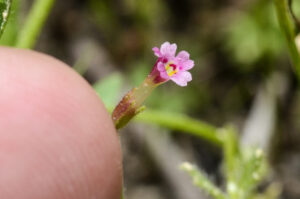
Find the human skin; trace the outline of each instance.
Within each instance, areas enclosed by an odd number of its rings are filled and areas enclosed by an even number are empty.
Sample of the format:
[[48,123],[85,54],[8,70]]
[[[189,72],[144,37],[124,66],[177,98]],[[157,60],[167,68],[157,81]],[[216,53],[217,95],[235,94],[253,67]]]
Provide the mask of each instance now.
[[7,199],[120,199],[122,182],[121,152],[117,133],[108,114],[99,98],[88,83],[68,66],[52,57],[32,51],[0,47],[0,198]]

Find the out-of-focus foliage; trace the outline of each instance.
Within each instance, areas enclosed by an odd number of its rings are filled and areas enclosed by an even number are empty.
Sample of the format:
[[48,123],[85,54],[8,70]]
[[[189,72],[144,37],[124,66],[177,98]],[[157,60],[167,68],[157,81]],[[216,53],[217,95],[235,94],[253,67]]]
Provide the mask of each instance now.
[[[291,7],[293,12],[295,16],[298,20],[299,22],[300,20],[300,1],[294,1],[296,0],[292,1],[292,6]],[[300,28],[299,26],[298,28]]]
[[222,132],[224,144],[223,146],[224,156],[224,161],[226,180],[226,192],[221,191],[218,187],[207,178],[203,172],[197,169],[197,167],[192,165],[188,163],[183,163],[180,168],[189,173],[192,178],[194,184],[205,191],[209,193],[213,198],[218,199],[252,199],[256,198],[265,199],[273,199],[277,198],[280,193],[280,189],[278,186],[274,189],[273,184],[262,193],[257,193],[256,189],[258,184],[264,177],[267,173],[267,161],[263,153],[263,151],[257,148],[244,148],[239,145],[237,140],[236,133],[233,128],[229,127],[221,130]]
[[274,7],[272,1],[263,0],[254,2],[251,6],[246,12],[244,11],[237,12],[232,18],[232,22],[228,25],[227,30],[226,46],[228,50],[232,53],[234,59],[239,65],[241,70],[248,70],[254,67],[257,62],[263,59],[275,60],[277,55],[282,52],[283,48],[282,36],[278,28],[277,23],[275,16],[275,12]]
[[18,36],[16,41],[15,46],[19,48],[28,48],[30,49],[34,47],[42,30],[47,19],[52,9],[53,5],[55,2],[55,0],[35,0],[33,3],[32,7],[29,12],[20,31],[18,31]]
[[98,93],[106,107],[109,108],[114,106],[117,102],[118,98],[120,95],[121,89],[124,82],[123,78],[120,74],[116,73],[115,73],[104,79],[103,79],[95,84],[94,83],[94,88],[97,93]]

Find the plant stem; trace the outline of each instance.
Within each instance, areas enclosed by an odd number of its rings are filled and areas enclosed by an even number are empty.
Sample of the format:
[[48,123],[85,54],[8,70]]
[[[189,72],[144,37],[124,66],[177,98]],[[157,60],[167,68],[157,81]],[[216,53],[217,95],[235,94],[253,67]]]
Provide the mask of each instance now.
[[205,139],[217,145],[222,145],[222,140],[218,133],[217,134],[218,129],[215,127],[211,125],[201,121],[194,119],[182,114],[167,112],[152,110],[148,110],[147,108],[147,110],[141,113],[135,117],[135,120],[140,122],[160,125],[161,126],[166,127],[173,130],[177,130],[183,132]]
[[44,24],[48,16],[55,1],[56,0],[35,0],[34,4],[26,20],[23,28],[18,36],[17,41],[15,46],[19,48],[33,48],[39,35]]
[[227,181],[236,181],[234,174],[236,169],[237,164],[236,163],[236,159],[238,158],[239,150],[238,141],[235,129],[231,126],[229,126],[222,129],[223,132],[222,132],[224,144],[223,146],[224,151],[225,167],[227,176]]
[[[147,108],[146,110],[140,113],[134,117],[133,121],[161,126],[173,130],[177,130],[183,133],[193,135],[203,139],[205,139],[218,146],[223,146],[223,136],[219,133],[219,129],[203,121],[198,120],[190,117],[186,115],[178,113],[168,112],[156,110],[152,110]],[[114,107],[107,107],[108,112],[112,112]]]
[[0,37],[1,37],[8,19],[10,12],[12,0],[5,0],[2,4],[4,5],[1,5],[1,13],[0,20],[1,18],[0,27]]
[[157,86],[157,84],[154,84],[152,79],[148,78],[146,78],[143,83],[139,86],[134,88],[127,93],[122,99],[116,107],[112,113],[112,119],[117,130],[118,129],[119,129],[126,125],[126,124],[138,114],[142,112],[145,108],[146,107],[142,106],[142,105],[145,100],[152,92]]
[[286,39],[287,44],[289,52],[296,75],[299,81],[300,81],[300,56],[296,46],[295,39],[295,29],[294,24],[292,20],[292,17],[289,11],[288,1],[286,0],[274,0],[278,21],[281,29]]
[[231,199],[236,199],[243,198],[241,197],[244,192],[244,190],[240,189],[239,179],[237,173],[237,172],[241,172],[241,168],[239,168],[240,161],[236,161],[239,159],[239,148],[240,148],[238,143],[237,134],[233,126],[229,126],[222,129],[223,133],[222,132],[224,144],[223,147],[224,154],[225,168],[225,172],[227,180],[227,184],[226,188],[229,195]]

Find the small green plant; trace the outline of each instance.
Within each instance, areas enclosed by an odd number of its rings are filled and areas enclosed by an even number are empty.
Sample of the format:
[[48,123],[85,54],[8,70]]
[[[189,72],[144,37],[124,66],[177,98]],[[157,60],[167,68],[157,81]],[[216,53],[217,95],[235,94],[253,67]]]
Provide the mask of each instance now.
[[262,150],[257,148],[243,148],[239,146],[235,130],[231,127],[226,127],[220,130],[223,137],[224,171],[226,178],[225,187],[224,191],[219,188],[206,177],[206,175],[195,166],[187,162],[181,164],[180,168],[188,173],[191,177],[195,185],[204,190],[214,198],[217,199],[252,199],[256,198],[267,199],[273,199],[277,198],[280,192],[279,189],[271,189],[272,187],[267,188],[264,193],[258,193],[257,187],[267,174],[268,169],[266,158]]

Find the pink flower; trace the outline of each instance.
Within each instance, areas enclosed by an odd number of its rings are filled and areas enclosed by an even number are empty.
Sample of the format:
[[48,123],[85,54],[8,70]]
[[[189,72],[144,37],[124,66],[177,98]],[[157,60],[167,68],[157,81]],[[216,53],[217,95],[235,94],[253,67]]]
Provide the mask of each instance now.
[[144,101],[152,92],[157,86],[169,80],[173,81],[177,84],[181,86],[186,86],[188,82],[192,80],[192,75],[187,71],[194,67],[194,61],[189,59],[189,53],[185,51],[181,51],[175,56],[176,51],[177,47],[176,44],[170,44],[168,41],[162,44],[160,49],[156,47],[153,48],[154,53],[158,58],[151,72],[139,87],[134,88],[125,95],[120,102],[115,108],[112,114],[112,119],[114,123],[116,128],[118,129],[126,125],[133,117],[139,113],[144,109],[142,105]]
[[171,44],[168,42],[166,42],[161,45],[160,50],[157,46],[152,49],[154,53],[158,58],[158,59],[151,74],[150,75],[154,76],[152,75],[158,76],[153,80],[157,83],[161,83],[170,80],[170,79],[180,86],[186,86],[188,82],[192,80],[191,72],[186,71],[191,69],[194,65],[194,61],[189,59],[189,53],[185,51],[181,51],[175,56],[177,45],[175,44]]

